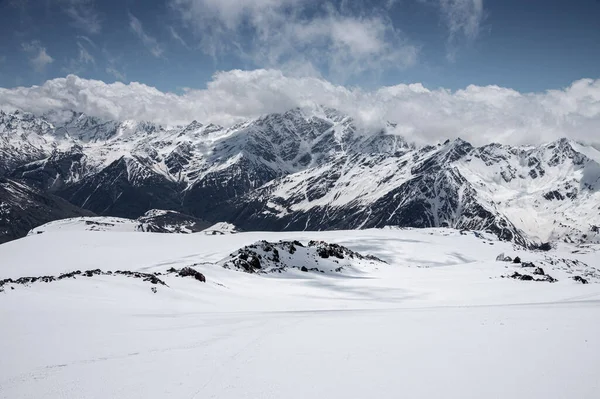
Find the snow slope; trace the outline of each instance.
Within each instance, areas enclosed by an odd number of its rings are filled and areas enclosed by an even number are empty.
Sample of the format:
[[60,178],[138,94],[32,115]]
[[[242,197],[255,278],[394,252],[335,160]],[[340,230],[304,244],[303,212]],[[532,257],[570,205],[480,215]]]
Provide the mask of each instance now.
[[134,220],[125,218],[111,217],[104,216],[100,217],[82,217],[61,219],[46,223],[31,230],[28,235],[42,234],[46,232],[63,231],[79,232],[88,231],[136,232],[184,233],[185,234],[201,231],[207,224],[205,221],[173,211],[153,209],[147,212],[142,216]]
[[[389,228],[358,231],[251,233],[227,235],[189,235],[57,230],[0,245],[0,279],[59,274],[79,269],[128,270],[159,274],[166,287],[120,275],[68,278],[56,282],[6,285],[0,295],[0,354],[0,398],[149,398],[172,397],[203,398],[304,398],[308,397],[349,398],[375,397],[470,398],[493,397],[530,398],[597,398],[600,388],[597,376],[600,371],[600,283],[598,248],[592,245],[580,248],[566,243],[548,252],[528,251],[485,234],[444,229],[406,229]],[[221,266],[242,247],[261,241],[297,240],[306,245],[311,240],[341,244],[363,255],[371,254],[387,262],[376,266],[358,264],[338,274],[289,268],[283,273],[252,274]],[[534,263],[559,280],[554,283],[513,280],[506,277],[515,271],[528,272],[522,265],[494,260],[499,253]],[[165,273],[188,265],[206,275],[206,283]],[[583,285],[572,280],[573,275],[585,275],[590,283]]]

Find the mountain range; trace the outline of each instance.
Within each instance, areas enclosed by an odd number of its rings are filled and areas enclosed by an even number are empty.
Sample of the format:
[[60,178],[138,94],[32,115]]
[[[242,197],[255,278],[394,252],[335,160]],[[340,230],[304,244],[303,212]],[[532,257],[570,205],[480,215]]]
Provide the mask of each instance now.
[[164,126],[147,122],[106,120],[71,111],[57,111],[39,115],[18,111],[0,114],[0,242],[23,236],[36,225],[65,217],[100,215],[136,219],[152,209],[174,210],[210,223],[227,221],[245,230],[303,230],[358,229],[391,225],[409,227],[443,227],[490,231],[502,239],[530,247],[558,240],[577,243],[600,243],[600,150],[565,138],[539,146],[520,147],[491,143],[478,148],[460,139],[424,146],[414,145],[395,133],[393,124],[377,131],[362,128],[350,117],[333,109],[321,107],[309,110],[296,108],[280,114],[272,114],[227,127],[195,121],[185,126]]

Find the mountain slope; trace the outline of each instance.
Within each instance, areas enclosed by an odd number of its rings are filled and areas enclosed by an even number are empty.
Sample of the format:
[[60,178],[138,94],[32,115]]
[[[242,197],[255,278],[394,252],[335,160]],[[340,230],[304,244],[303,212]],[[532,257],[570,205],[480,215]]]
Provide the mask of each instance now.
[[54,195],[45,193],[37,189],[15,180],[0,177],[0,244],[27,235],[28,231],[35,227],[50,221],[60,219],[79,216],[93,216],[92,212],[77,207],[63,199]]
[[211,222],[231,222],[245,230],[313,230],[382,227],[388,225],[419,227],[447,226],[462,229],[488,230],[504,239],[531,246],[547,241],[600,242],[600,152],[591,147],[564,139],[538,147],[514,147],[492,144],[477,148],[460,139],[435,146],[414,147],[394,133],[394,125],[375,132],[358,128],[352,119],[334,110],[322,107],[314,109],[293,109],[285,113],[268,115],[227,128],[195,121],[185,126],[166,126],[134,121],[105,121],[74,112],[50,113],[39,117],[19,112],[0,116],[0,172],[101,215],[135,218],[154,208],[180,211]]
[[278,179],[235,201],[231,208],[238,210],[232,221],[244,229],[254,226],[261,228],[318,230],[324,227],[340,229],[378,227],[393,225],[416,227],[446,226],[462,229],[489,230],[502,238],[526,245],[559,239],[577,242],[600,242],[598,227],[600,223],[600,168],[598,162],[576,150],[582,147],[563,139],[535,149],[523,149],[491,145],[476,149],[460,139],[440,146],[410,150],[393,157],[378,154],[343,156],[329,163]]

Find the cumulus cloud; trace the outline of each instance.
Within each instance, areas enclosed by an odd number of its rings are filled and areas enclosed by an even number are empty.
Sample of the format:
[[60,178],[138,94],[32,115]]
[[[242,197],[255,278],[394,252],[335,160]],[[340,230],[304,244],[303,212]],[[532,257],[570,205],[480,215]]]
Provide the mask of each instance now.
[[22,43],[23,50],[30,54],[30,62],[35,70],[38,72],[42,72],[45,70],[46,66],[54,62],[54,59],[47,52],[46,48],[42,46],[40,42],[36,40],[28,43]]
[[134,34],[139,38],[150,53],[157,58],[161,57],[164,51],[162,46],[158,42],[155,38],[147,34],[143,28],[141,21],[131,14],[129,14],[130,22],[130,27]]
[[389,86],[370,91],[344,87],[316,77],[288,77],[278,70],[234,71],[216,73],[204,90],[188,90],[181,95],[162,92],[154,88],[138,83],[123,84],[81,79],[73,75],[63,78],[50,80],[40,86],[0,89],[0,108],[10,110],[15,108],[40,113],[53,109],[70,109],[105,118],[147,120],[171,125],[187,123],[194,119],[227,125],[273,112],[282,112],[295,107],[316,108],[320,105],[336,108],[354,117],[359,127],[368,131],[380,130],[388,121],[397,124],[394,132],[417,142],[432,142],[460,137],[476,144],[495,142],[514,144],[534,144],[565,137],[592,143],[600,143],[600,80],[582,79],[565,88],[538,93],[521,93],[512,89],[495,86],[472,86],[456,91],[442,89],[430,90],[419,84]]
[[179,14],[184,22],[198,37],[203,50],[214,57],[234,53],[258,66],[275,68],[318,75],[321,71],[334,80],[343,81],[367,72],[378,72],[391,69],[400,69],[416,64],[419,48],[409,42],[386,15],[387,3],[358,11],[346,9],[344,1],[336,7],[331,3],[314,0],[259,0],[244,2],[233,0],[170,0],[172,6]]

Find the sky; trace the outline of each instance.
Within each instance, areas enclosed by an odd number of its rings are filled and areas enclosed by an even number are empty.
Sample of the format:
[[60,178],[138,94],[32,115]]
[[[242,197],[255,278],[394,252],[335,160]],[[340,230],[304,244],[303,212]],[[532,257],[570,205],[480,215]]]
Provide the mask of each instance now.
[[170,124],[205,118],[224,125],[289,107],[319,104],[340,108],[370,127],[389,121],[397,122],[403,134],[432,138],[461,135],[475,140],[494,139],[512,142],[544,140],[558,136],[570,136],[583,140],[600,134],[600,0],[250,0],[0,0],[0,109],[19,108],[35,112],[60,107],[112,118],[143,119]]

